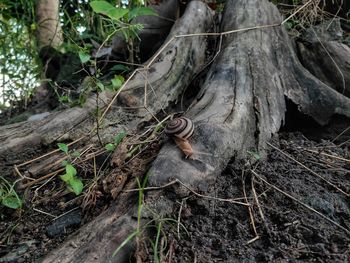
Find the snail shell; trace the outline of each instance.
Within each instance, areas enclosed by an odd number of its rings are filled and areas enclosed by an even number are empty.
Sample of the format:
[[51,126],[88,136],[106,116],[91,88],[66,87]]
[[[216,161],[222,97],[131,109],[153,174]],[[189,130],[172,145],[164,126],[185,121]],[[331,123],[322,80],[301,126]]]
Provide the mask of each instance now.
[[169,121],[165,129],[165,133],[169,136],[173,137],[177,145],[187,157],[191,158],[193,154],[193,150],[190,143],[189,144],[188,138],[193,134],[194,130],[194,126],[193,122],[189,119],[185,117],[179,117]]
[[169,121],[165,128],[165,133],[170,136],[174,136],[181,139],[188,139],[192,135],[194,130],[194,126],[193,122],[189,119],[185,117],[181,117],[177,118],[172,119],[174,120]]

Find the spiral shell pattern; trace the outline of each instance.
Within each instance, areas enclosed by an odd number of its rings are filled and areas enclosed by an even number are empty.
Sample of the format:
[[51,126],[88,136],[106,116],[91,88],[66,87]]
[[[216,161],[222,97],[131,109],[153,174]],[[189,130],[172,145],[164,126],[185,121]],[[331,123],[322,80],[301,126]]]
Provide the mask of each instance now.
[[184,139],[188,139],[193,133],[194,129],[194,125],[192,121],[189,119],[185,117],[178,117],[180,118],[175,118],[167,123],[166,127],[165,128],[165,133],[170,136],[174,136],[178,138]]

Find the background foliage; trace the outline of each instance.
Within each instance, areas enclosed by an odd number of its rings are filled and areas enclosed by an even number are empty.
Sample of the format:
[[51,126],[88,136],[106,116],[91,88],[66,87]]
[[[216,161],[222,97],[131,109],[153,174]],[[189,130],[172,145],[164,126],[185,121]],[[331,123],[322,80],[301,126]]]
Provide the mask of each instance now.
[[[2,65],[0,73],[0,111],[10,106],[15,106],[18,101],[25,104],[20,106],[26,108],[26,104],[33,91],[45,77],[45,67],[39,57],[39,51],[36,44],[35,32],[38,27],[35,20],[35,0],[21,0],[17,1],[7,0],[0,0],[0,65]],[[142,26],[138,24],[130,24],[131,20],[136,17],[143,14],[153,14],[150,10],[144,7],[144,2],[140,0],[129,1],[125,0],[109,1],[67,0],[61,2],[60,11],[60,21],[62,26],[64,38],[64,42],[60,47],[58,51],[63,54],[68,53],[74,53],[79,57],[82,64],[80,68],[83,71],[83,63],[95,68],[92,75],[98,79],[100,73],[96,65],[96,61],[90,60],[93,52],[97,45],[107,45],[111,43],[112,36],[117,33],[122,34],[127,40],[135,38]],[[115,8],[110,12],[105,12],[105,6]],[[92,72],[85,72],[89,74]]]
[[38,58],[34,35],[35,25],[32,23],[34,19],[34,1],[22,1],[0,0],[0,63],[1,67],[0,72],[0,110],[11,105],[20,100],[26,102],[34,87],[38,84],[37,80],[41,70],[38,62]]

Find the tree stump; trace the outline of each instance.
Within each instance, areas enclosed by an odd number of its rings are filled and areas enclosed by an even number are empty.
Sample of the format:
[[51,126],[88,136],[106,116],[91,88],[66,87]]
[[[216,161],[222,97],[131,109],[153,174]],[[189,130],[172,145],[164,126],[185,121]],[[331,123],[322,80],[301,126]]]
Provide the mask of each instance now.
[[[172,184],[176,194],[182,194],[190,188],[199,191],[206,191],[218,177],[232,157],[236,160],[244,159],[249,151],[264,156],[265,145],[285,122],[286,98],[297,105],[299,110],[322,125],[326,124],[335,113],[350,117],[350,100],[325,84],[309,73],[301,64],[296,55],[291,42],[281,22],[282,20],[276,7],[267,0],[227,0],[221,24],[222,40],[218,54],[209,69],[200,91],[186,115],[195,122],[195,132],[190,140],[195,152],[193,159],[186,159],[173,142],[166,142],[148,173],[150,187],[161,187],[172,181],[181,182],[182,188],[177,183]],[[212,14],[202,2],[190,1],[184,15],[175,25],[163,48],[156,53],[157,59],[147,69],[140,69],[125,87],[119,98],[119,105],[126,106],[128,110],[114,109],[107,114],[101,135],[103,139],[110,138],[111,130],[126,126],[133,129],[142,121],[147,120],[167,106],[179,96],[189,83],[192,77],[202,69],[207,46],[203,35],[189,36],[187,34],[207,32],[212,24]],[[112,257],[114,251],[137,227],[136,211],[137,203],[132,194],[124,194],[110,209],[82,228],[59,248],[48,255],[42,262],[127,262],[134,248],[134,243],[130,240],[116,256]],[[35,123],[27,122],[0,128],[0,137],[3,143],[0,149],[0,157],[5,161],[10,152],[19,153],[29,143],[34,147],[38,147],[43,143],[53,143],[56,138],[74,127],[74,131],[67,134],[66,139],[74,140],[93,127],[93,119],[81,124],[95,107],[95,98],[91,98],[84,109],[71,109]],[[144,205],[150,207],[158,213],[167,215],[175,202],[165,196],[163,188],[146,196]],[[105,103],[111,99],[105,92],[98,98]],[[140,221],[144,224],[149,220],[148,215]],[[148,80],[151,91],[144,88]],[[111,124],[118,122],[117,128]],[[229,31],[242,29],[233,33]]]

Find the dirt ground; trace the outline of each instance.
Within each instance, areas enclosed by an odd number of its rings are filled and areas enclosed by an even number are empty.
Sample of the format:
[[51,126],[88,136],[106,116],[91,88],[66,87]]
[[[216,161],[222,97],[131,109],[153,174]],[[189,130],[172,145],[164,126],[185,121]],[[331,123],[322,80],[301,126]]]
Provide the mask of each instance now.
[[[193,195],[180,199],[169,192],[176,201],[177,206],[168,217],[181,224],[178,231],[177,224],[165,224],[161,231],[160,243],[164,246],[164,250],[160,249],[160,261],[169,263],[256,262],[350,262],[350,128],[350,120],[334,119],[331,125],[320,128],[304,116],[294,117],[297,113],[297,107],[289,106],[286,123],[289,125],[266,147],[267,157],[260,160],[258,155],[252,151],[250,159],[237,164],[233,159],[208,193],[200,193],[211,198],[204,198]],[[90,205],[84,208],[84,196],[76,196],[68,191],[60,179],[56,177],[35,186],[16,190],[24,201],[22,210],[15,210],[0,206],[0,263],[7,262],[15,263],[36,262],[65,241],[76,231],[108,208],[114,197],[119,198],[113,189],[122,190],[122,185],[113,186],[114,178],[103,178],[91,186]],[[161,145],[156,144],[129,164],[126,168],[115,172],[123,175],[129,182],[136,179],[130,175],[137,169],[138,176],[143,175],[151,161],[156,155]],[[156,231],[152,231],[142,249],[134,254],[141,253],[146,258],[145,262],[154,262],[153,249],[149,241],[157,239]],[[1,175],[12,182],[19,178],[13,174],[13,163],[0,165]],[[84,174],[83,181],[92,183],[93,173],[93,164],[89,162],[78,167]],[[110,156],[101,156],[96,161],[100,168]],[[28,118],[23,109],[19,108],[20,118]],[[251,204],[247,206],[226,201],[231,200]],[[0,125],[4,125],[6,114],[1,114]],[[58,147],[52,144],[52,149],[42,149],[45,153]],[[42,154],[35,152],[29,159]],[[136,262],[135,257],[131,255],[131,262]]]
[[[178,213],[181,208],[180,222],[183,224],[178,235],[176,226],[165,225],[162,231],[166,249],[160,253],[171,262],[349,262],[350,258],[350,172],[349,130],[340,136],[340,132],[349,126],[337,123],[327,128],[310,130],[281,132],[278,139],[273,140],[267,148],[268,157],[257,162],[250,162],[260,156],[253,153],[250,161],[238,164],[229,164],[210,192],[204,194],[217,199],[201,198],[193,195],[177,202],[178,206],[170,217],[178,221]],[[108,204],[111,200],[110,196],[101,197],[92,209],[81,210],[81,197],[77,197],[59,188],[54,181],[33,193],[29,190],[18,193],[27,198],[27,204],[20,212],[1,207],[0,234],[0,262],[36,262],[49,251],[60,244],[79,227],[107,208]],[[217,198],[234,200],[251,204],[250,209],[246,206],[222,201]],[[152,262],[152,248],[148,248],[149,253],[148,262]],[[57,196],[53,198],[50,188],[55,189]],[[36,200],[31,205],[30,200]]]
[[[230,164],[222,175],[209,195],[225,199],[238,198],[237,200],[244,201],[246,195],[248,202],[252,204],[251,211],[246,207],[217,200],[199,199],[195,197],[187,199],[183,204],[182,211],[186,211],[181,218],[181,222],[187,229],[189,235],[183,234],[179,240],[176,234],[170,234],[168,238],[173,247],[173,262],[350,262],[350,201],[348,193],[350,192],[349,161],[350,154],[348,144],[344,144],[340,147],[328,140],[312,141],[299,132],[281,134],[279,141],[275,140],[272,144],[278,146],[283,152],[269,147],[268,159],[253,165],[246,164],[236,165]],[[310,171],[296,162],[304,164]],[[339,137],[338,143],[345,142]],[[326,130],[324,136],[330,135]]]

